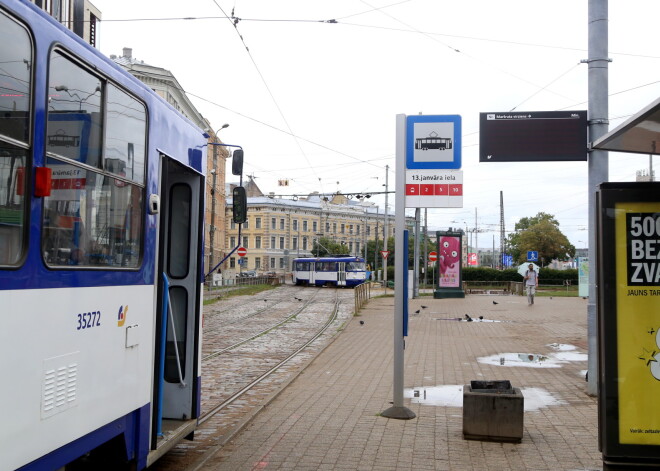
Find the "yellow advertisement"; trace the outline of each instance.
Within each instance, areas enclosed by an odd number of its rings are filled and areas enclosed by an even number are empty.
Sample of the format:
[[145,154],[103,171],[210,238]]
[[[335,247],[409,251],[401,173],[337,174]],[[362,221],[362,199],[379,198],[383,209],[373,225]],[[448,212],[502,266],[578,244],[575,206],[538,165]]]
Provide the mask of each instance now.
[[616,203],[615,219],[617,304],[617,333],[619,416],[619,440],[621,444],[650,445],[660,445],[660,333],[660,231],[660,203],[631,203]]

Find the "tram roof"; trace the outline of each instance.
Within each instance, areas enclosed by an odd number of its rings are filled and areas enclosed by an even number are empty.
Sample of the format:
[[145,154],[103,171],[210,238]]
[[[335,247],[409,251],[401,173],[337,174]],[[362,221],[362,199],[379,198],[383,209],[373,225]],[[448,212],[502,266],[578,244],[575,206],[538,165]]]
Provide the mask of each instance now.
[[596,149],[623,152],[647,154],[660,154],[660,98],[659,98],[613,130],[593,142],[592,148]]

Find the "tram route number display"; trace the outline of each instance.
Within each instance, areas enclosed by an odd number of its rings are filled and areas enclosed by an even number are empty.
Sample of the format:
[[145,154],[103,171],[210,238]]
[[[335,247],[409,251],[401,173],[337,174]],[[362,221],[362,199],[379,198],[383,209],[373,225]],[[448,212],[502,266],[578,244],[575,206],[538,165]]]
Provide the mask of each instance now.
[[[627,260],[627,280],[629,286],[660,286],[660,213],[626,213]],[[659,293],[652,293],[660,295],[660,290],[651,290]]]

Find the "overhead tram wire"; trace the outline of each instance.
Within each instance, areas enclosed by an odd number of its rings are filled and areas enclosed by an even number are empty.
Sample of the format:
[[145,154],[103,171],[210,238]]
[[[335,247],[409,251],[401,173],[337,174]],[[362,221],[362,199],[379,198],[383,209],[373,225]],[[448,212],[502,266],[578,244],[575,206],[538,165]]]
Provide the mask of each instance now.
[[[237,18],[232,19],[227,17],[227,20],[231,22],[245,49],[256,70],[281,117],[299,149],[300,152],[305,159],[310,169],[316,174],[314,169],[300,142],[295,135],[290,125],[262,73],[243,38],[242,34],[238,30],[238,25],[239,19]],[[225,16],[226,14],[222,7],[218,4],[217,0],[212,0]],[[323,184],[321,178],[317,176],[321,189],[323,189]]]
[[[537,88],[541,88],[540,86],[534,83],[512,73],[504,69],[497,67],[469,54],[439,40],[431,35],[424,32],[381,10],[378,10],[380,13],[422,35],[433,41],[437,42],[457,53],[462,54],[471,59],[485,66],[490,67],[506,75],[508,75]],[[546,90],[549,92],[568,100],[570,99],[558,93],[551,90]],[[373,8],[374,7],[364,0],[361,0],[361,2]]]
[[[180,91],[185,94],[227,111],[241,117],[281,133],[291,136],[295,138],[331,152],[354,160],[358,163],[368,164],[380,169],[383,167],[372,163],[371,160],[379,160],[388,158],[387,156],[369,160],[361,159],[360,158],[332,148],[325,145],[294,134],[290,131],[285,130],[240,112],[232,109],[192,92],[186,90],[179,86],[171,85]],[[162,77],[158,74],[155,74],[143,71],[139,71],[143,75],[153,77]]]
[[[382,7],[375,7],[370,10],[346,16],[323,20],[309,19],[274,19],[252,18],[240,18],[233,16],[215,16],[146,18],[103,19],[102,22],[125,22],[154,21],[197,21],[226,19],[233,20],[237,19],[241,22],[302,23],[337,24],[351,27],[373,29],[413,34],[422,34],[430,36],[436,36],[485,42],[506,44],[529,47],[543,48],[581,52],[588,52],[583,48],[579,48],[546,44],[532,43],[474,36],[456,35],[411,29],[397,28],[375,25],[343,22],[339,20],[375,11],[379,11],[387,7],[397,5],[412,0],[405,0],[401,2],[395,3]],[[660,59],[660,56],[610,51],[609,55],[655,59]]]
[[512,108],[509,112],[513,112],[520,106],[538,94],[545,90],[550,86],[577,68],[582,64],[577,63],[576,64],[563,73],[543,87],[539,89],[527,98]]

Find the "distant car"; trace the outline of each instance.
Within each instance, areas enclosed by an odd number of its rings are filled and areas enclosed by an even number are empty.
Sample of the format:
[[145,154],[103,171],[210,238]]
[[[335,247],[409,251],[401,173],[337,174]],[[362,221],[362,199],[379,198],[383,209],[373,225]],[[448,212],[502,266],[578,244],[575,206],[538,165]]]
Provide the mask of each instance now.
[[277,272],[271,271],[270,272],[266,272],[264,275],[264,276],[269,277],[273,277],[277,276],[276,273]]
[[257,277],[257,275],[256,271],[252,270],[249,271],[241,272],[240,277],[244,277],[248,278],[253,277]]

